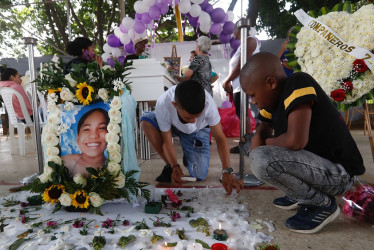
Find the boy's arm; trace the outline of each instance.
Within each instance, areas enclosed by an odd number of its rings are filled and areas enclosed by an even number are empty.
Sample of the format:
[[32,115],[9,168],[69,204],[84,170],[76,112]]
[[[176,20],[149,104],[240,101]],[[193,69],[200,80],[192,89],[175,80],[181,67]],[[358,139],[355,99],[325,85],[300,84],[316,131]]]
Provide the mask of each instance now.
[[179,165],[178,164],[175,150],[174,146],[172,142],[172,133],[170,129],[169,131],[165,132],[161,131],[161,135],[163,140],[163,150],[168,161],[172,168],[172,183],[175,184],[182,184],[185,182],[181,180],[182,175],[183,176],[184,176],[183,172]]
[[265,141],[266,145],[278,146],[294,150],[300,150],[304,148],[307,144],[309,139],[309,132],[312,113],[312,103],[306,103],[298,106],[289,113],[288,118],[288,127],[287,132],[277,137],[271,138],[267,138]]
[[[213,126],[210,127],[211,131],[215,138],[217,145],[217,149],[221,160],[222,166],[222,170],[227,169],[225,168],[231,167],[229,149],[225,135],[224,135],[222,127],[220,121],[217,125]],[[222,184],[226,191],[229,196],[231,193],[233,188],[235,188],[237,192],[241,192],[240,191],[244,186],[242,180],[237,179],[233,174],[227,173],[228,174],[223,174],[222,179]]]
[[268,122],[262,122],[256,127],[256,131],[254,135],[251,140],[251,145],[250,150],[251,152],[254,148],[265,145],[265,140],[270,137],[271,137],[273,133],[273,129],[271,124]]

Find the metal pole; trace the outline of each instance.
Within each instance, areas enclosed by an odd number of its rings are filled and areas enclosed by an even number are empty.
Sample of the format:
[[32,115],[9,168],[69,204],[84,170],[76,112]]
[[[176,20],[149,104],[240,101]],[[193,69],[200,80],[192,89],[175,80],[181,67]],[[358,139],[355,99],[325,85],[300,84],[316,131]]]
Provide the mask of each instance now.
[[[24,37],[25,44],[27,45],[29,54],[28,60],[29,64],[30,80],[32,88],[32,101],[33,113],[34,129],[36,141],[37,157],[39,169],[39,174],[43,174],[43,165],[42,148],[41,144],[40,125],[38,107],[36,83],[34,82],[35,78],[34,55],[33,46],[36,45],[37,39],[30,37]],[[37,173],[32,175],[21,180],[20,183],[25,184],[31,183],[37,176]]]

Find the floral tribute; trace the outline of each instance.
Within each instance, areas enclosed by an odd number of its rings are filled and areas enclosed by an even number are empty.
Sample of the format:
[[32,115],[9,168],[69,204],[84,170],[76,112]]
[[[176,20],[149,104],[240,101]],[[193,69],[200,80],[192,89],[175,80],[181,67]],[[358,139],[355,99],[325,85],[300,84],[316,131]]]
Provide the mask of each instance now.
[[[358,59],[335,46],[322,38],[311,29],[300,25],[295,26],[290,34],[290,41],[286,47],[292,52],[288,56],[289,66],[293,67],[295,71],[302,71],[312,75],[320,85],[327,95],[331,97],[333,101],[340,110],[344,110],[352,106],[359,106],[368,99],[372,99],[374,95],[374,75],[368,68],[363,60]],[[372,51],[374,48],[374,32],[372,28],[372,23],[374,23],[374,5],[368,1],[361,1],[356,4],[351,4],[348,0],[343,4],[337,4],[331,11],[324,6],[319,13],[309,12],[308,14],[325,24],[330,28],[347,43]]]
[[[116,198],[124,198],[130,201],[130,197],[141,195],[148,200],[150,195],[149,190],[143,188],[149,184],[142,182],[138,182],[133,176],[137,171],[133,170],[123,173],[121,166],[122,161],[121,146],[121,139],[122,105],[120,96],[125,88],[131,91],[130,84],[125,78],[128,74],[129,64],[121,65],[118,61],[113,67],[105,66],[101,68],[96,62],[85,64],[72,65],[72,71],[65,76],[63,70],[65,66],[62,60],[53,58],[51,62],[43,65],[40,70],[40,74],[36,80],[40,90],[46,92],[48,103],[48,120],[43,132],[43,145],[45,146],[46,162],[43,173],[35,181],[24,188],[33,192],[40,193],[44,202],[55,205],[54,212],[64,207],[69,211],[88,211],[92,213],[102,214],[100,207],[105,200],[112,200]],[[103,166],[97,169],[87,167],[88,176],[77,173],[71,177],[69,170],[64,164],[61,158],[60,136],[68,130],[69,126],[63,123],[61,117],[61,112],[72,110],[76,104],[88,105],[97,102],[108,102],[110,107],[108,114],[110,120],[107,126],[108,131],[105,137],[107,144],[108,157]]]
[[353,216],[360,219],[364,221],[371,222],[369,223],[374,224],[374,188],[369,185],[358,185],[360,186],[355,186],[355,188],[346,192],[345,197],[343,197],[344,201],[345,201],[343,209],[343,213],[349,216]]

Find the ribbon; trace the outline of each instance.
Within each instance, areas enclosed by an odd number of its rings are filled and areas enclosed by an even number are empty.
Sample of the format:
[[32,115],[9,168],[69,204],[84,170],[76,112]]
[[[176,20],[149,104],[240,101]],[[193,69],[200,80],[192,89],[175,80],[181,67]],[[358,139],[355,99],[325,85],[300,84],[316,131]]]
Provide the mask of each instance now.
[[300,22],[305,26],[312,30],[322,38],[328,42],[342,51],[351,55],[358,59],[364,60],[366,64],[374,75],[374,61],[373,63],[374,54],[368,50],[354,45],[346,42],[341,38],[329,27],[325,24],[318,20],[310,16],[301,9],[300,9],[295,12],[295,15]]

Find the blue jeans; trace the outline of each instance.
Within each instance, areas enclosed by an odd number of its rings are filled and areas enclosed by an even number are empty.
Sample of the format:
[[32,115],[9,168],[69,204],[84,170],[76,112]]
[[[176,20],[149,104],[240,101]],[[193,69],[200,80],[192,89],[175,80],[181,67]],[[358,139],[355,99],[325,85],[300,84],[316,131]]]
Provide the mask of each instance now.
[[[210,128],[204,128],[195,133],[187,134],[180,131],[173,126],[171,126],[173,136],[178,136],[181,144],[184,155],[183,163],[185,164],[189,172],[190,176],[195,177],[199,180],[203,180],[207,177],[209,164],[210,154]],[[143,116],[140,119],[140,121],[146,121],[152,124],[156,129],[160,131],[155,114],[154,112],[144,112]]]
[[334,163],[315,154],[305,150],[296,151],[274,146],[261,146],[252,150],[250,154],[250,166],[252,171],[257,177],[282,191],[292,200],[304,204],[319,206],[327,206],[330,202],[330,197],[339,195],[350,189],[354,182],[354,177],[351,177],[340,164]]

